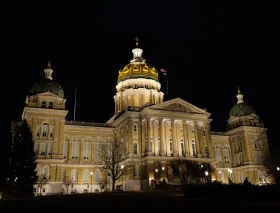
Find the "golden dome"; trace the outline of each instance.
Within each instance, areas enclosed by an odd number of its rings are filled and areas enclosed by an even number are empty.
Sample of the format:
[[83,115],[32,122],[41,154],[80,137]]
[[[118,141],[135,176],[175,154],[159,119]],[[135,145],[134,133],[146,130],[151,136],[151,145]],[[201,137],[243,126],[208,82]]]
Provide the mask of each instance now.
[[139,78],[143,78],[152,79],[156,81],[158,81],[158,71],[153,67],[152,67],[145,63],[145,59],[142,58],[143,49],[142,51],[142,49],[138,47],[139,43],[139,39],[137,36],[135,40],[136,42],[136,49],[135,47],[132,51],[133,55],[133,59],[129,62],[131,63],[127,65],[120,71],[119,70],[118,79],[118,83],[127,79]]
[[131,63],[127,65],[119,72],[118,77],[118,83],[127,79],[139,78],[143,78],[152,79],[158,81],[158,71],[153,67],[145,63]]

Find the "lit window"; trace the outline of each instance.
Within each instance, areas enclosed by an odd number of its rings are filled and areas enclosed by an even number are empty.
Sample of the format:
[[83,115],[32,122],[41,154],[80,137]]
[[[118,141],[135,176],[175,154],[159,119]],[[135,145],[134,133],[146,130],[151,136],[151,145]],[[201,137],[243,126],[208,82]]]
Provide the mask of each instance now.
[[134,154],[137,154],[137,143],[132,144],[134,145]]
[[95,171],[95,182],[99,182],[100,180],[100,173],[97,169],[97,171]]
[[89,181],[89,171],[88,170],[84,170],[83,175],[83,181],[84,183],[88,183]]
[[43,131],[42,129],[42,137],[47,137],[48,133],[48,123],[44,123],[42,127]]
[[72,143],[72,157],[73,161],[75,158],[76,160],[79,159],[79,141],[80,143],[79,139],[75,138]]

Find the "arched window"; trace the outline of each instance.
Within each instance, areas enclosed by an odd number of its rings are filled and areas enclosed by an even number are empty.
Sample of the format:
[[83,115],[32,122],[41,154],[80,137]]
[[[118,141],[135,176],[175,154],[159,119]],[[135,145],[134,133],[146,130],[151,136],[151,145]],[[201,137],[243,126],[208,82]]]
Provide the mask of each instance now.
[[42,175],[47,178],[49,177],[49,174],[50,170],[49,166],[45,165],[42,170]]
[[224,160],[225,164],[229,164],[230,162],[230,151],[228,146],[225,146],[223,149]]
[[49,135],[50,139],[53,139],[53,135],[54,129],[53,127],[50,127],[50,134]]
[[192,146],[193,154],[195,157],[197,153],[196,149],[196,146],[195,139],[192,139]]
[[40,136],[40,126],[37,126],[36,129],[36,138],[39,138]]
[[42,137],[45,137],[46,138],[48,134],[48,127],[49,129],[48,123],[43,123],[42,130]]
[[68,138],[65,138],[64,140],[63,153],[64,159],[67,159],[68,155],[68,146],[69,142]]
[[49,108],[52,109],[53,109],[53,102],[49,102]]
[[170,149],[170,153],[172,153],[173,149],[172,143],[172,139],[171,135],[169,141]]
[[52,153],[52,144],[50,143],[48,143],[47,150],[47,155],[51,155]]
[[95,173],[94,179],[95,177],[94,181],[95,179],[95,182],[99,182],[100,180],[100,174],[99,170],[96,170]]
[[39,143],[35,143],[34,146],[34,150],[37,155],[38,155],[39,149]]
[[46,103],[47,102],[43,101],[41,106],[43,107],[41,108],[46,108]]
[[47,149],[46,143],[40,143],[39,149],[40,148],[39,154],[42,155],[46,155]]
[[88,170],[84,170],[83,175],[83,181],[84,183],[88,183],[89,181],[89,171]]
[[78,138],[74,138],[73,142],[72,143],[72,159],[77,159],[75,160],[79,159],[79,146],[80,140]]
[[181,146],[180,145],[181,149],[182,155],[185,155],[184,144],[184,140],[185,139],[181,138],[181,144],[180,142]]
[[94,160],[98,161],[101,160],[101,144],[97,142],[94,146]]
[[78,174],[76,169],[73,169],[71,172],[71,178],[72,182],[77,182],[78,180]]
[[85,139],[84,143],[83,144],[83,159],[88,160],[90,159],[91,142],[91,140],[89,139]]
[[218,163],[222,163],[222,156],[221,149],[221,145],[216,145],[215,148],[215,154],[216,160]]

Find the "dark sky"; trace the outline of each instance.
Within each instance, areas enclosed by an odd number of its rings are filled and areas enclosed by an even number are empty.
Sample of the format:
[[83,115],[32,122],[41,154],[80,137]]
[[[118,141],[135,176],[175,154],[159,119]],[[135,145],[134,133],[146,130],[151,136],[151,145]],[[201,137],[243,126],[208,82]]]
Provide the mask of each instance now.
[[[263,37],[260,33],[264,26],[263,22],[256,22],[250,17],[244,18],[244,11],[237,12],[224,24],[224,5],[223,1],[158,1],[91,1],[91,5],[77,5],[52,3],[36,4],[23,1],[8,1],[1,6],[1,50],[4,54],[1,59],[2,83],[4,98],[2,105],[7,112],[3,120],[5,140],[0,143],[8,143],[10,139],[9,130],[11,120],[19,120],[24,106],[25,95],[35,82],[43,77],[48,58],[51,58],[54,80],[58,81],[64,89],[69,113],[67,119],[73,120],[74,92],[77,87],[77,105],[76,120],[100,122],[106,122],[114,113],[114,104],[113,97],[116,91],[117,76],[118,70],[124,67],[132,57],[131,51],[135,46],[135,35],[140,37],[140,47],[144,50],[143,56],[149,64],[158,69],[167,67],[169,75],[169,88],[170,98],[179,97],[201,108],[206,108],[212,115],[212,128],[216,131],[221,131],[225,129],[229,111],[236,102],[237,85],[239,85],[244,95],[245,102],[253,106],[265,123],[271,143],[277,144],[279,139],[278,132],[278,126],[275,120],[279,119],[279,115],[274,114],[278,107],[276,101],[279,96],[279,83],[267,73],[273,69],[277,70],[271,64],[275,58],[267,48],[272,43],[268,36]],[[160,80],[164,93],[166,83],[165,79],[160,75]],[[225,46],[225,33],[227,37],[227,41]]]

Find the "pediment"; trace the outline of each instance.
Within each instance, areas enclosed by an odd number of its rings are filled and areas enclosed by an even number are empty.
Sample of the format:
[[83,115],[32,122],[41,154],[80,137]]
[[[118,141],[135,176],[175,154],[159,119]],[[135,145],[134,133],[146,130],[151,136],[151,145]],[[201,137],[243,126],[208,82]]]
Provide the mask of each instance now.
[[150,107],[148,108],[155,110],[162,110],[166,111],[179,112],[195,114],[204,114],[210,116],[210,113],[209,113],[205,110],[199,108],[179,98],[177,98],[170,100]]

